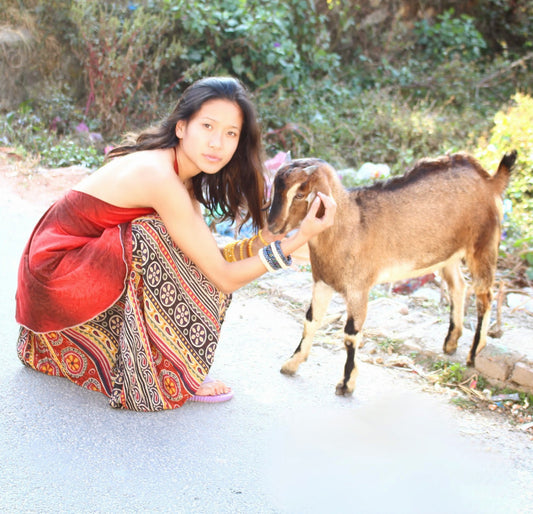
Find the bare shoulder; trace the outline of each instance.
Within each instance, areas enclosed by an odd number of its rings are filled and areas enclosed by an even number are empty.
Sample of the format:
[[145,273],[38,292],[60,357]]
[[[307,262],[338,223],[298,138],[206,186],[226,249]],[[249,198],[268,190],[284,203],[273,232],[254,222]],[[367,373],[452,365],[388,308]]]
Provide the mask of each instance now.
[[158,197],[171,192],[179,195],[181,191],[186,192],[186,188],[178,178],[174,170],[171,150],[163,149],[161,150],[150,150],[137,152],[114,158],[78,185],[76,189],[83,191],[115,205],[125,207],[154,207]]
[[135,180],[144,187],[157,186],[161,183],[168,185],[168,183],[176,182],[177,177],[168,150],[150,150],[134,153],[123,157],[128,160],[123,163],[123,173]]

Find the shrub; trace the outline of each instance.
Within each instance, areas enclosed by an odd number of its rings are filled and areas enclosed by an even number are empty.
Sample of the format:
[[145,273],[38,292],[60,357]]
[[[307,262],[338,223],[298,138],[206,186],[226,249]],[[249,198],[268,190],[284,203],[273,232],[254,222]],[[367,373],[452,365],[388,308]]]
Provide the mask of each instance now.
[[507,213],[507,219],[505,223],[506,232],[511,238],[511,244],[518,248],[521,256],[531,267],[528,271],[528,278],[533,281],[533,97],[517,92],[512,98],[510,105],[497,113],[494,118],[494,124],[490,132],[490,138],[480,138],[476,155],[488,169],[495,170],[504,153],[515,148],[518,153],[516,165],[511,176],[511,182],[506,194],[512,203],[512,210]]
[[476,130],[489,129],[490,122],[484,115],[472,109],[456,110],[452,105],[438,106],[420,99],[414,103],[404,98],[401,93],[390,89],[354,92],[350,84],[342,84],[325,79],[308,87],[303,87],[293,92],[279,88],[276,95],[257,98],[258,110],[262,114],[268,153],[273,154],[278,150],[291,151],[293,157],[317,156],[326,160],[339,169],[347,167],[359,167],[366,161],[387,163],[395,174],[405,172],[418,158],[433,156],[449,151],[466,150],[474,144]]
[[415,23],[414,32],[417,38],[416,44],[421,50],[421,56],[425,57],[431,66],[456,58],[463,62],[470,62],[478,60],[486,48],[486,44],[482,36],[476,28],[473,18],[464,14],[458,17],[454,17],[454,9],[450,9],[437,16],[433,24],[427,18]]
[[182,1],[167,1],[163,3],[175,21],[175,30],[186,49],[182,58],[185,68],[208,60],[213,63],[213,71],[234,75],[242,79],[252,88],[264,87],[273,81],[286,87],[297,87],[309,78],[329,73],[338,64],[338,57],[329,50],[329,35],[324,24],[324,17],[316,12],[312,0],[293,0],[265,3],[260,0],[214,0],[208,3],[202,0]]
[[9,112],[5,115],[0,117],[0,144],[8,146],[15,146],[25,154],[39,155],[39,163],[43,166],[56,167],[80,164],[92,168],[98,167],[103,162],[103,141],[100,135],[96,131],[98,124],[88,122],[92,127],[85,126],[83,114],[72,103],[68,96],[51,88],[44,88],[43,97],[35,100],[22,102],[17,110]]
[[130,3],[118,2],[109,3],[100,1],[78,0],[72,6],[70,14],[77,31],[72,38],[72,49],[82,64],[88,85],[88,94],[85,113],[99,119],[104,133],[119,132],[125,129],[126,121],[130,124],[143,118],[143,113],[153,114],[160,87],[159,76],[162,69],[169,61],[182,53],[183,49],[180,43],[170,38],[171,30],[171,22],[166,14],[155,8],[151,10]]

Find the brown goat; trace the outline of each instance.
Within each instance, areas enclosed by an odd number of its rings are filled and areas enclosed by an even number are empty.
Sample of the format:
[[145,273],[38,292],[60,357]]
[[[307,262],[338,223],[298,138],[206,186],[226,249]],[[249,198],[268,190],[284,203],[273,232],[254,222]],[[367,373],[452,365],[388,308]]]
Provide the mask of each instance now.
[[502,209],[502,195],[507,186],[516,157],[515,151],[503,156],[495,176],[489,175],[473,157],[461,153],[420,161],[405,175],[364,187],[348,190],[343,187],[335,170],[327,163],[318,159],[298,159],[282,167],[275,176],[271,206],[268,216],[269,229],[276,234],[288,232],[298,227],[317,191],[331,195],[338,202],[335,224],[308,242],[314,284],[311,305],[306,315],[302,339],[294,353],[281,369],[283,373],[294,374],[301,363],[307,359],[315,332],[319,327],[335,290],[342,295],[347,306],[347,320],[344,329],[344,340],[347,356],[343,379],[337,384],[336,393],[342,395],[353,393],[357,374],[356,351],[361,342],[363,325],[366,317],[369,291],[375,284],[405,279],[440,270],[449,288],[450,300],[450,323],[443,350],[448,354],[455,352],[463,326],[465,283],[460,267],[463,259],[470,271],[476,299],[478,322],[467,363],[474,366],[475,356],[486,344],[492,297],[492,288],[501,233]]

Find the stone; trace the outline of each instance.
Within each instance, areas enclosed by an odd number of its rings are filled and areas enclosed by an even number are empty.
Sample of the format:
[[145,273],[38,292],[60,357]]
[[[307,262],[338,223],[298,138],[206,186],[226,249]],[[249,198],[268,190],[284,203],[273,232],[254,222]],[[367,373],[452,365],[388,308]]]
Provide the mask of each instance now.
[[517,362],[514,367],[510,376],[510,380],[522,386],[533,390],[533,366],[527,364],[523,362]]
[[508,378],[512,367],[503,359],[495,358],[496,356],[487,351],[483,351],[475,357],[475,368],[482,374],[493,379],[504,381]]

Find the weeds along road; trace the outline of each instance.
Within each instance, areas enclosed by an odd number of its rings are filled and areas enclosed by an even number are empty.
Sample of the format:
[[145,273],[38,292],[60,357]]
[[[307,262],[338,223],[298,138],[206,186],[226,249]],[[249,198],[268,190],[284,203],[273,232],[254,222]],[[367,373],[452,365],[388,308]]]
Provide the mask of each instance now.
[[301,322],[250,286],[235,294],[223,331],[212,374],[232,385],[236,397],[224,404],[187,404],[177,411],[143,414],[110,409],[104,396],[77,388],[65,380],[39,374],[21,366],[15,354],[17,327],[14,321],[14,297],[18,262],[23,246],[49,199],[45,193],[19,198],[9,182],[0,177],[2,212],[0,235],[2,243],[0,344],[3,358],[0,370],[0,447],[2,466],[0,477],[0,511],[5,512],[74,512],[316,513],[524,513],[533,512],[533,441],[498,416],[460,410],[449,402],[449,395],[426,391],[426,385],[405,372],[361,363],[357,388],[353,398],[340,398],[333,394],[344,360],[344,350],[315,345],[310,357],[293,378],[279,374],[279,367],[294,349],[301,332]]

